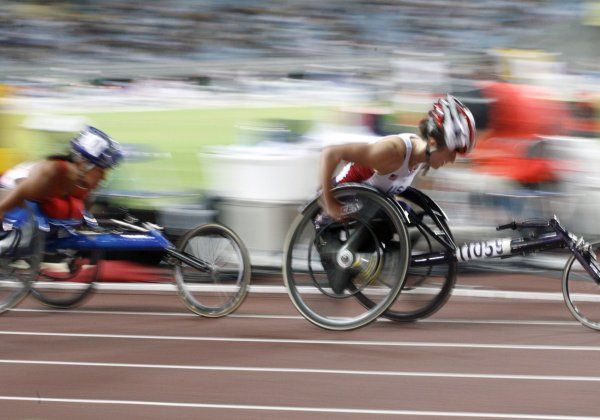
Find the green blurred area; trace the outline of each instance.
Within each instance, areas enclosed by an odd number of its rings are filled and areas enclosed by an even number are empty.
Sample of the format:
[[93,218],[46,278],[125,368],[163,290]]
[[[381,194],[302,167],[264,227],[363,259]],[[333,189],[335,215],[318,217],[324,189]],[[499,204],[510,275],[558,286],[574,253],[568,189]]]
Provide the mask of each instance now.
[[[56,117],[67,116],[84,117],[88,123],[106,132],[127,147],[133,145],[140,150],[149,152],[148,156],[126,161],[111,174],[106,183],[107,189],[133,193],[172,194],[178,192],[201,191],[206,185],[197,155],[206,146],[234,144],[240,138],[240,127],[263,121],[286,121],[292,125],[296,122],[313,122],[325,118],[330,110],[326,107],[282,107],[263,108],[251,107],[213,108],[191,109],[81,113],[60,113]],[[1,116],[2,125],[1,138],[6,150],[13,147],[17,158],[10,161],[9,167],[18,161],[38,159],[50,154],[68,150],[68,141],[74,133],[28,129],[24,125],[27,115],[5,114]],[[144,203],[134,203],[126,199],[126,206],[145,207]]]

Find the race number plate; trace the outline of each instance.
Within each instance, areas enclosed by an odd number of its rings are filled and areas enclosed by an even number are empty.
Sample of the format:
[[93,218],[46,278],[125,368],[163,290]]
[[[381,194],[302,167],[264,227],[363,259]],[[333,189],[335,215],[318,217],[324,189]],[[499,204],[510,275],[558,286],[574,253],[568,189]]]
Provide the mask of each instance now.
[[461,246],[456,252],[457,259],[460,261],[467,261],[477,259],[489,258],[507,256],[511,254],[511,238],[499,239],[469,243]]

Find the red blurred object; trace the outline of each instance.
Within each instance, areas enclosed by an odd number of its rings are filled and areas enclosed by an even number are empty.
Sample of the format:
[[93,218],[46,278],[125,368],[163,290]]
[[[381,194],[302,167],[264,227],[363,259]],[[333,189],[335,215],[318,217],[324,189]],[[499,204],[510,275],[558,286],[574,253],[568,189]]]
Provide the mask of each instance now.
[[526,138],[538,135],[548,135],[567,134],[564,126],[568,116],[568,112],[561,102],[552,99],[552,93],[542,88],[526,85],[522,85],[500,82],[491,82],[482,85],[482,90],[485,96],[493,101],[490,105],[488,128],[493,132],[489,137],[507,137],[512,138],[521,137]]
[[[156,266],[121,260],[104,260],[99,263],[99,270],[98,281],[105,282],[133,282],[158,283],[173,282],[173,277],[172,269],[164,268]],[[54,278],[62,278],[59,276],[64,275],[64,278],[74,282],[89,282],[90,280],[86,274],[90,273],[86,270],[79,272],[76,277],[72,277],[66,272],[61,269],[51,268],[47,268],[42,271],[50,275]]]
[[493,101],[489,104],[487,130],[479,137],[476,149],[471,155],[475,169],[483,172],[506,177],[525,184],[554,181],[558,178],[557,170],[564,166],[564,162],[554,159],[530,156],[530,149],[539,139],[538,135],[560,135],[567,134],[566,128],[570,115],[561,102],[551,99],[551,93],[541,88],[525,85],[519,85],[501,82],[490,82],[482,85],[481,89],[485,97]]

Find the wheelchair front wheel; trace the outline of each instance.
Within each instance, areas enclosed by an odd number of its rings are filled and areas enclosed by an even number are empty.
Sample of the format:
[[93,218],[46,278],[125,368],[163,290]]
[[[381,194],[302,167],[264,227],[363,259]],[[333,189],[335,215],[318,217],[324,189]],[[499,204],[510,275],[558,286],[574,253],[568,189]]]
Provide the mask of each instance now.
[[206,317],[222,317],[236,310],[241,304],[248,293],[251,275],[251,266],[248,252],[239,236],[230,229],[219,224],[212,223],[200,226],[190,231],[181,238],[178,249],[209,266],[207,270],[199,270],[179,261],[175,266],[175,278],[180,298],[191,311]]
[[[563,295],[566,305],[573,317],[585,326],[595,330],[600,330],[600,284],[596,282],[584,268],[573,254],[567,261],[563,272],[562,283],[562,289]],[[600,264],[598,260],[600,257],[600,242],[591,243],[590,258],[589,264],[595,267],[595,268],[600,273]]]

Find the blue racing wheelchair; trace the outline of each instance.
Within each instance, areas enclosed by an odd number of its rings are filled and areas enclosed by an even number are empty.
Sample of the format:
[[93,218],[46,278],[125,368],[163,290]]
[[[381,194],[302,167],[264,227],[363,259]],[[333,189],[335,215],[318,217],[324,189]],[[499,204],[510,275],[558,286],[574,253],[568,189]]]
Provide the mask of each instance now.
[[5,215],[0,240],[0,313],[11,309],[30,293],[46,305],[56,308],[70,308],[82,303],[93,292],[104,251],[150,251],[163,252],[164,256],[162,263],[173,269],[176,287],[182,300],[191,311],[206,317],[222,317],[236,310],[245,298],[249,288],[251,268],[248,252],[238,235],[223,225],[211,223],[196,227],[183,235],[176,247],[163,235],[159,226],[151,223],[140,223],[131,217],[125,220],[109,219],[100,224],[90,214],[85,214],[83,220],[73,220],[53,219],[46,217],[35,203],[28,203],[24,207],[15,209]]

